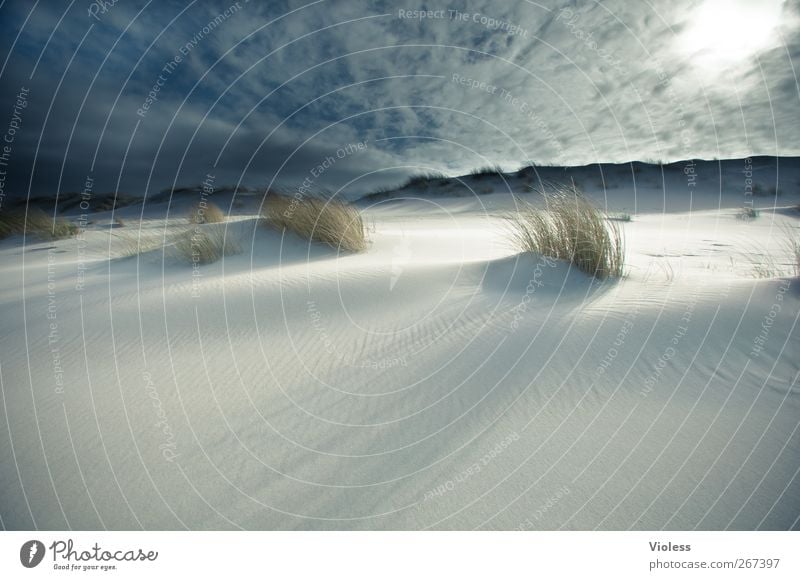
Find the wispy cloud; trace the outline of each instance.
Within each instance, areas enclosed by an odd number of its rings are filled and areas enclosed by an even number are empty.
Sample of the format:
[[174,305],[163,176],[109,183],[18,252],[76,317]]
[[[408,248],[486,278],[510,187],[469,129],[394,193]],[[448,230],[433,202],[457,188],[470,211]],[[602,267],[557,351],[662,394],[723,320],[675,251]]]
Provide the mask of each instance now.
[[[352,180],[354,192],[399,179],[405,170],[391,168],[414,166],[457,172],[494,161],[511,167],[527,161],[568,164],[648,158],[725,157],[758,154],[794,155],[800,153],[799,101],[794,72],[800,48],[797,7],[786,2],[773,38],[755,53],[709,70],[681,44],[699,8],[689,0],[661,1],[649,6],[620,1],[578,6],[571,2],[497,4],[488,1],[434,4],[253,2],[223,0],[190,4],[118,2],[91,16],[89,2],[75,2],[65,14],[57,4],[5,3],[0,11],[13,32],[0,40],[3,60],[9,59],[3,74],[2,111],[10,111],[19,87],[31,89],[22,129],[15,141],[7,188],[27,193],[31,173],[34,194],[78,188],[91,173],[100,187],[142,193],[177,183],[195,183],[212,168],[220,181],[265,185],[273,180],[288,185],[300,182],[316,164],[349,143],[366,142],[368,147],[339,161],[323,177],[332,189]],[[152,95],[146,114],[136,114]]]

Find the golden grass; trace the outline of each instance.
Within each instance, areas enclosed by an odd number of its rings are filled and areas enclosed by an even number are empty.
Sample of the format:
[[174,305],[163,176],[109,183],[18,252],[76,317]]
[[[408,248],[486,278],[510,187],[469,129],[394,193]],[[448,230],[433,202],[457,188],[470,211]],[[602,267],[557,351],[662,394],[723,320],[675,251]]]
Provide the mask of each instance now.
[[446,174],[436,171],[431,171],[429,172],[425,172],[414,174],[408,177],[406,181],[401,185],[399,189],[410,187],[426,187],[435,182],[439,182],[449,180],[449,178]]
[[47,240],[61,239],[73,236],[78,232],[78,227],[63,218],[54,218],[38,208],[30,206],[27,210],[23,209],[7,210],[0,210],[0,239],[4,239],[12,235],[19,234],[31,235]]
[[363,220],[357,208],[349,203],[337,200],[328,200],[311,197],[292,197],[271,192],[265,199],[262,211],[262,216],[266,224],[278,230],[290,230],[306,240],[325,243],[335,248],[353,252],[359,252],[367,249],[367,241]]
[[759,210],[753,207],[749,206],[744,206],[738,210],[736,214],[738,218],[744,221],[748,221],[756,218],[760,216]]
[[199,225],[174,233],[165,234],[161,231],[139,230],[131,229],[127,231],[111,232],[109,243],[109,257],[115,259],[123,259],[156,251],[165,251],[167,255],[180,261],[195,264],[209,264],[217,261],[223,257],[241,253],[241,247],[233,230],[224,226],[210,225]]
[[181,260],[195,264],[209,264],[217,261],[226,256],[237,254],[241,252],[241,248],[237,242],[231,238],[230,232],[224,227],[203,228],[197,226],[176,236],[172,245],[174,255]]
[[115,259],[122,259],[142,254],[159,249],[164,248],[164,236],[160,233],[144,233],[144,231],[132,229],[120,232],[111,232],[109,242],[109,257]]
[[497,164],[493,165],[488,165],[474,169],[470,173],[470,175],[477,178],[481,178],[493,176],[503,176],[504,172],[501,166]]
[[225,214],[217,205],[209,202],[200,202],[194,204],[191,209],[189,218],[191,223],[195,224],[220,223],[225,221]]
[[800,276],[800,236],[798,236],[797,229],[788,224],[781,226],[782,238],[779,246],[782,252],[773,252],[756,243],[752,243],[748,252],[740,254],[750,265],[750,277],[761,279],[777,278],[787,276]]
[[568,261],[585,273],[598,278],[619,277],[623,275],[624,255],[624,245],[620,229],[616,222],[607,220],[605,215],[588,200],[573,186],[556,188],[554,192],[541,192],[546,202],[546,210],[540,210],[521,200],[519,210],[509,216],[512,242],[522,252],[530,252]]

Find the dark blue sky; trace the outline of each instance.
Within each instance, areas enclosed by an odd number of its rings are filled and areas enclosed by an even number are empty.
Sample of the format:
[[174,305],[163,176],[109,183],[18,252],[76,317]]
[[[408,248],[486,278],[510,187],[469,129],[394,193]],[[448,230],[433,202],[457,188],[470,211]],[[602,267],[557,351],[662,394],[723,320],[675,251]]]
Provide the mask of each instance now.
[[[170,186],[198,183],[210,172],[219,184],[295,185],[310,177],[317,186],[358,192],[397,181],[410,172],[429,169],[458,174],[492,162],[514,169],[529,161],[562,165],[614,161],[800,154],[800,95],[796,73],[800,51],[798,3],[769,0],[618,2],[346,2],[139,2],[120,0],[112,2],[4,2],[2,6],[0,133],[16,119],[4,192],[44,194],[81,189],[88,176],[94,180],[94,191],[155,192]],[[23,109],[17,97],[26,90]]]

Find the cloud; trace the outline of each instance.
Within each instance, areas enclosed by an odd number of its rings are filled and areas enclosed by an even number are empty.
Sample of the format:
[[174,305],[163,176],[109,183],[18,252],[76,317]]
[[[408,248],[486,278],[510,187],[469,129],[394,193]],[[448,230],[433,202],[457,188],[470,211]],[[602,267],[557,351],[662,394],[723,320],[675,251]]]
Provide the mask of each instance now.
[[[264,186],[274,180],[289,187],[300,183],[314,166],[350,143],[367,143],[367,148],[336,162],[321,179],[333,190],[352,180],[351,191],[359,192],[399,178],[412,167],[458,172],[491,162],[513,167],[528,161],[567,164],[661,158],[732,157],[750,154],[791,155],[799,154],[798,87],[793,73],[800,48],[797,8],[783,4],[782,23],[764,50],[710,71],[680,45],[688,29],[697,35],[696,6],[686,0],[660,1],[648,6],[619,1],[578,6],[571,2],[497,4],[489,1],[398,6],[388,2],[221,2],[135,4],[120,1],[92,18],[83,2],[63,14],[55,4],[39,3],[32,12],[29,3],[13,2],[3,5],[4,20],[21,31],[17,42],[8,34],[0,46],[6,59],[0,108],[9,119],[19,87],[31,88],[22,130],[14,143],[6,190],[41,193],[79,189],[89,174],[101,189],[143,194],[174,184],[197,183],[209,171],[220,181]],[[136,114],[155,92],[144,115]]]

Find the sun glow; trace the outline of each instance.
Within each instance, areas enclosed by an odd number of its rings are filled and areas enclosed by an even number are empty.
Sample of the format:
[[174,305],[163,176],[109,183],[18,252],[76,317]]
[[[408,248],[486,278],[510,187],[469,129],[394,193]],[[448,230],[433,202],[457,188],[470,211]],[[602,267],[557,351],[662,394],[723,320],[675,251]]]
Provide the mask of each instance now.
[[708,67],[723,67],[739,62],[779,43],[777,35],[784,0],[707,0],[691,16],[685,33],[679,37],[679,49],[697,64]]

